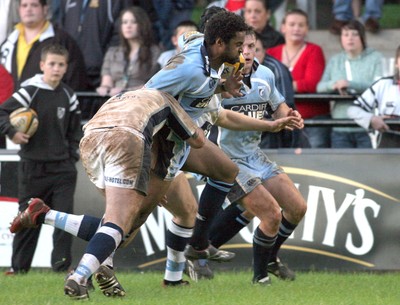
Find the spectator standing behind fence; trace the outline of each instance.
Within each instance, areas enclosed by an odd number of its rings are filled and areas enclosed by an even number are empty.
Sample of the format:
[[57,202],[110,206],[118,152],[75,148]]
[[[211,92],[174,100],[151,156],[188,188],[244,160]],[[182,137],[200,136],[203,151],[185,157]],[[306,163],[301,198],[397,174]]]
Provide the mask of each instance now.
[[[53,209],[60,209],[64,212],[73,213],[73,200],[77,177],[75,162],[79,160],[79,152],[78,148],[81,137],[81,120],[79,104],[76,96],[70,87],[61,82],[63,75],[67,72],[68,51],[60,45],[48,45],[41,50],[40,68],[43,72],[24,82],[21,88],[12,95],[5,103],[0,106],[0,134],[6,135],[16,144],[21,144],[19,155],[21,160],[18,164],[18,191],[19,211],[23,211],[27,208],[29,200],[33,197],[43,198]],[[27,273],[30,269],[41,228],[37,229],[25,229],[15,234],[13,242],[12,265],[11,273]],[[53,243],[54,247],[51,256],[51,263],[53,271],[62,272],[67,271],[72,261],[71,252],[72,236],[56,228],[53,234]],[[18,131],[10,125],[9,114],[20,107],[30,107],[38,113],[39,126],[35,134],[31,136]]]
[[68,34],[51,23],[46,19],[48,8],[46,0],[20,0],[18,9],[21,22],[17,24],[14,31],[8,36],[6,41],[0,46],[0,58],[1,62],[13,77],[15,88],[19,88],[20,84],[26,80],[41,72],[39,65],[42,49],[49,44],[57,43],[64,46],[69,52],[69,57],[68,68],[63,81],[74,90],[85,90],[86,78],[84,62],[82,54],[77,44]]
[[379,20],[382,14],[382,9],[384,0],[365,0],[364,14],[361,17],[361,0],[334,0],[333,3],[332,12],[334,16],[334,20],[330,28],[330,32],[333,34],[340,35],[341,31],[341,27],[347,22],[353,19],[360,19],[365,25],[366,30],[376,34],[380,29]]
[[246,23],[252,27],[255,31],[255,32],[259,34],[265,48],[270,48],[284,43],[285,41],[284,37],[269,24],[271,13],[267,0],[246,0],[244,11],[243,15]]
[[[296,93],[316,93],[316,87],[322,76],[325,66],[325,58],[321,47],[313,43],[305,41],[308,31],[308,15],[303,11],[299,9],[294,9],[287,12],[282,22],[282,32],[285,38],[286,43],[268,49],[267,53],[279,60],[289,68],[293,79],[293,87]],[[321,148],[326,148],[330,147],[330,127],[306,127],[303,132],[305,136],[301,144],[302,147]],[[296,107],[304,119],[326,119],[330,118],[330,114],[329,103],[317,103],[309,101],[303,101],[295,100]]]
[[377,131],[380,133],[378,137],[377,146],[379,148],[400,148],[400,125],[395,125],[390,127],[385,123],[384,119],[400,119],[400,46],[396,49],[395,60],[395,71],[393,76],[381,78],[375,82],[354,101],[353,105],[349,107],[348,112],[349,117],[354,119],[356,123],[366,130],[372,129]]
[[159,57],[157,61],[161,68],[165,67],[170,58],[171,58],[175,55],[180,52],[181,48],[179,41],[179,37],[186,32],[194,31],[198,31],[198,27],[196,23],[190,20],[187,20],[180,22],[175,29],[173,34],[171,38],[171,41],[174,47],[173,49],[162,52]]
[[59,20],[61,27],[75,39],[83,54],[88,78],[88,90],[94,90],[100,85],[100,73],[105,53],[110,45],[117,45],[119,40],[118,35],[118,31],[114,27],[119,16],[122,10],[128,6],[127,1],[123,0],[116,1],[82,0],[62,0]]
[[[14,90],[14,85],[12,77],[4,67],[4,66],[0,64],[0,105],[8,99],[12,94]],[[4,136],[0,136],[0,148],[6,148],[6,141]]]
[[[317,92],[322,92],[337,93],[341,95],[346,95],[350,94],[354,95],[362,93],[366,89],[378,78],[382,76],[382,63],[383,57],[381,53],[377,51],[367,47],[365,31],[364,27],[358,20],[351,20],[342,27],[340,36],[342,51],[330,58],[321,80],[317,86]],[[332,148],[371,148],[372,144],[371,139],[366,131],[362,128],[348,127],[332,127],[331,144]],[[337,119],[341,119],[348,118],[347,111],[353,100],[334,102],[331,112],[332,118]]]
[[1,104],[9,98],[12,94],[14,90],[14,85],[12,77],[9,72],[5,69],[3,65],[0,64],[0,104]]
[[2,15],[0,19],[0,44],[2,44],[10,33],[14,30],[14,25],[19,22],[18,9],[18,1],[12,0],[1,0],[0,3],[0,11]]
[[121,13],[120,32],[120,46],[110,47],[105,56],[101,73],[101,85],[96,89],[99,94],[103,96],[108,95],[115,95],[122,91],[136,89],[143,86],[160,68],[157,60],[160,54],[160,49],[154,42],[153,37],[152,26],[147,14],[141,7],[131,7],[126,9]]

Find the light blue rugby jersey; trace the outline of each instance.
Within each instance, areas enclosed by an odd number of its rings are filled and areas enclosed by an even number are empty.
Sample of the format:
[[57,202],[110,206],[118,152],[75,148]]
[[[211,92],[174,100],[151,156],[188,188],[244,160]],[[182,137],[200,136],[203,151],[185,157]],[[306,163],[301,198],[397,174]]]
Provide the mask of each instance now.
[[165,67],[153,76],[145,85],[145,87],[157,89],[168,93],[175,97],[186,112],[196,121],[203,114],[211,99],[218,84],[223,67],[216,71],[210,67],[207,53],[204,44],[203,34],[196,32],[189,32],[188,37],[184,38],[185,42],[184,46],[181,52],[172,58]]
[[[247,85],[243,85],[241,91],[245,95],[237,98],[223,99],[222,104],[224,108],[247,115],[260,120],[264,119],[264,112],[274,112],[281,103],[285,102],[284,98],[275,86],[275,76],[271,70],[255,61],[253,65],[252,73],[250,77],[251,89]],[[232,158],[242,158],[253,154],[258,147],[261,140],[262,132],[254,131],[234,131],[223,128],[219,128],[219,145],[228,156]]]

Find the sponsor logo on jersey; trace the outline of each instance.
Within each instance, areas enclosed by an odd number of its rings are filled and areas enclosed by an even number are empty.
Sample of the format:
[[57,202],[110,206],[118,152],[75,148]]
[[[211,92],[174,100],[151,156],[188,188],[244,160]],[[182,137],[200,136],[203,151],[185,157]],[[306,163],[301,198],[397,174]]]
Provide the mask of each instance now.
[[191,107],[198,108],[203,108],[207,107],[211,100],[212,96],[208,96],[210,97],[200,98],[199,98],[193,101],[190,105]]
[[129,179],[124,179],[116,177],[112,177],[104,176],[105,182],[114,183],[112,184],[127,185],[133,185],[133,180]]

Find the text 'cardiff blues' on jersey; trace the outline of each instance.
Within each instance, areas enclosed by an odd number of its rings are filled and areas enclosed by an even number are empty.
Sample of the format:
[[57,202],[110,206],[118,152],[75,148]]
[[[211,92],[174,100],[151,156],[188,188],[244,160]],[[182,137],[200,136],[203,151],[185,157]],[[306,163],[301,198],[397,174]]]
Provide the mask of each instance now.
[[[265,111],[271,114],[277,109],[280,104],[285,102],[284,98],[276,88],[274,75],[271,70],[255,61],[250,75],[246,76],[243,80],[244,84],[241,89],[243,96],[236,98],[223,99],[222,104],[224,108],[258,119],[263,119]],[[232,158],[242,158],[252,154],[258,147],[261,140],[261,136],[262,132],[254,131],[233,131],[223,128],[219,128],[219,144],[224,151]]]
[[182,51],[169,60],[166,66],[152,77],[145,85],[145,87],[157,89],[168,93],[175,97],[183,108],[193,119],[197,119],[203,114],[211,99],[217,86],[223,69],[223,64],[218,72],[210,67],[208,55],[204,43],[203,34],[196,32],[190,32],[185,39],[185,43]]

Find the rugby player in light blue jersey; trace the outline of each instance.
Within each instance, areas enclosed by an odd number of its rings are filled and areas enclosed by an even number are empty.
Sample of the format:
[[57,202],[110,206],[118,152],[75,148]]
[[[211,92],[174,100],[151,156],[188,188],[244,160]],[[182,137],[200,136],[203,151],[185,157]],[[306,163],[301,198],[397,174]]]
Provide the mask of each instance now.
[[[223,151],[238,165],[239,171],[235,185],[227,196],[230,202],[237,202],[242,209],[242,213],[237,213],[238,206],[234,203],[219,213],[213,222],[209,237],[212,245],[217,248],[224,244],[234,236],[256,216],[260,219],[260,223],[254,232],[253,239],[253,266],[254,270],[253,283],[270,285],[271,281],[268,275],[268,271],[283,279],[294,280],[295,274],[278,260],[277,253],[283,243],[291,234],[303,217],[306,211],[306,202],[291,180],[277,164],[271,161],[259,147],[261,139],[261,131],[236,131],[220,128],[218,142]],[[301,117],[299,113],[288,107],[282,96],[275,87],[275,79],[271,70],[255,61],[255,44],[256,38],[254,33],[247,33],[242,51],[246,61],[243,73],[244,77],[242,91],[244,96],[235,98],[226,98],[221,101],[224,108],[255,118],[262,120],[266,110],[276,119],[291,116]],[[212,274],[205,263],[189,259],[189,272],[192,278],[198,278]],[[304,128],[302,119],[299,128]]]
[[[237,62],[242,49],[245,33],[249,28],[241,17],[226,11],[222,11],[211,18],[207,23],[204,36],[200,33],[196,35],[192,33],[187,37],[182,51],[171,59],[165,67],[153,76],[145,86],[167,92],[175,97],[183,108],[201,128],[198,120],[206,110],[212,96],[222,90],[227,90],[235,96],[240,96],[239,90],[242,77],[239,73],[233,75],[221,85],[220,78],[225,62],[233,64]],[[190,240],[187,254],[196,258],[209,258],[221,261],[227,261],[233,257],[233,253],[225,251],[219,251],[210,247],[208,239],[209,227],[214,216],[224,201],[226,196],[233,184],[238,171],[237,166],[218,148],[210,142],[205,145],[204,154],[206,158],[198,159],[193,162],[187,158],[190,148],[178,138],[168,135],[168,139],[174,141],[174,145],[163,145],[167,139],[160,140],[162,148],[171,152],[173,157],[165,162],[168,170],[165,180],[172,180],[181,168],[188,171],[203,174],[209,178],[200,199],[197,218],[193,234]]]

